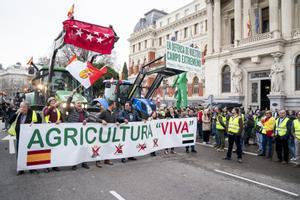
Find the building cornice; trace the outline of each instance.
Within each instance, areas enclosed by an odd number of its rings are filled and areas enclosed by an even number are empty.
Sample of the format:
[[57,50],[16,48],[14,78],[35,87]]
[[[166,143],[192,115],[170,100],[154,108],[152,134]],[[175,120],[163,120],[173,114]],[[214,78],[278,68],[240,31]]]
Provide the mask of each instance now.
[[170,24],[161,27],[156,29],[157,34],[170,30],[172,30],[179,26],[183,24],[187,24],[190,21],[197,18],[202,16],[206,16],[206,8],[205,8],[198,11],[186,16],[175,21],[170,23]]

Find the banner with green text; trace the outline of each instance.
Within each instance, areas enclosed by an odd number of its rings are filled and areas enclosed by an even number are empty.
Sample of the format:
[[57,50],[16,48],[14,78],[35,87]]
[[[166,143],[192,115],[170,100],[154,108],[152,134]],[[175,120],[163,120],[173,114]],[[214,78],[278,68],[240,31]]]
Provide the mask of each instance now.
[[17,167],[18,171],[23,170],[49,168],[51,167],[72,166],[84,162],[86,162],[109,159],[116,159],[139,156],[145,155],[155,151],[167,148],[187,146],[195,144],[197,125],[196,118],[183,118],[181,119],[171,119],[155,120],[144,122],[133,122],[126,124],[122,124],[118,126],[114,124],[109,124],[105,126],[97,123],[89,123],[85,125],[81,123],[62,123],[58,125],[54,124],[34,124],[30,126],[26,124],[21,125],[18,154]]
[[201,73],[201,53],[199,49],[183,45],[179,43],[172,41],[168,40],[166,44],[166,64],[168,68],[169,68],[186,71],[189,72],[197,73]]

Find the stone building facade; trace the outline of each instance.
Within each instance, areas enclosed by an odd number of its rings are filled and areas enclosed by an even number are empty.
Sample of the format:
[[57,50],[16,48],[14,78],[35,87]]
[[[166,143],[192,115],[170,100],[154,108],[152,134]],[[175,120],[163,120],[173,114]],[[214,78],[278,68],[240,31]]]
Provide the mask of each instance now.
[[[215,102],[238,102],[247,107],[267,109],[283,108],[297,110],[300,106],[300,0],[194,0],[189,4],[169,14],[155,9],[149,12],[139,21],[129,39],[131,51],[129,57],[129,69],[131,77],[135,76],[143,64],[165,53],[165,40],[174,36],[178,42],[188,45],[194,44],[203,51],[207,44],[207,53],[203,67],[203,74],[188,74],[189,84],[189,100],[197,102],[213,95]],[[172,98],[172,90],[170,88],[168,98]]]
[[[163,11],[154,9],[146,13],[144,17],[139,20],[134,29],[134,30],[129,39],[130,44],[129,67],[129,78],[131,79],[135,78],[141,67],[148,62],[165,54],[166,48],[166,41],[173,37],[178,42],[187,45],[194,45],[203,50],[206,43],[207,34],[206,3],[202,1],[195,0],[187,5],[168,14]],[[188,98],[189,104],[198,104],[199,100],[203,98],[203,85],[201,79],[203,79],[202,74],[188,73]],[[174,101],[174,90],[172,87],[175,77],[171,77],[163,82],[160,88],[157,90],[156,94],[160,96],[163,103],[170,104]],[[154,78],[153,76],[148,78],[145,82],[146,87],[150,85]]]
[[23,92],[27,91],[29,87],[30,81],[33,77],[33,75],[29,75],[28,72],[28,68],[25,67],[20,64],[16,64],[14,65],[8,67],[8,68],[0,70],[0,91],[4,91],[7,95],[8,100],[9,98],[13,99],[16,96],[17,92]]
[[259,107],[263,109],[270,108],[273,110],[283,108],[297,110],[300,108],[300,71],[300,0],[207,0],[208,38],[207,36],[208,48],[208,54],[206,58],[205,75],[205,79],[206,95],[212,94],[217,101],[233,101],[241,103],[246,107],[250,107],[254,108]]

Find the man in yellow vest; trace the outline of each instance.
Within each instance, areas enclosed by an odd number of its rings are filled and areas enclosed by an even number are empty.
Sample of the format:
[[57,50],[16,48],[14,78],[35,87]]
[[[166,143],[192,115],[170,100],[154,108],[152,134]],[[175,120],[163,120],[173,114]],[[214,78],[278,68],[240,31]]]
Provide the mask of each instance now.
[[[9,131],[8,129],[8,133],[12,135],[16,135],[16,155],[18,159],[18,153],[20,130],[20,125],[22,124],[26,124],[41,123],[42,121],[40,115],[30,108],[30,104],[27,102],[21,102],[20,107],[18,110],[12,117],[9,121],[8,123],[11,125]],[[37,174],[38,174],[38,171],[36,170],[30,170],[30,173]],[[20,175],[24,173],[24,171],[18,171],[18,175]]]
[[219,135],[220,139],[220,145],[217,150],[220,151],[224,151],[225,145],[225,134],[227,127],[226,128],[227,120],[226,118],[223,114],[221,108],[217,107],[215,108],[217,109],[215,109],[217,113],[216,122],[216,126],[217,134]]
[[242,117],[241,117],[239,112],[239,108],[233,108],[232,113],[234,115],[229,118],[228,129],[228,145],[229,143],[227,154],[225,158],[223,159],[227,160],[231,160],[231,156],[234,142],[236,144],[238,160],[239,163],[242,163],[242,155],[241,140],[241,136],[243,129],[243,122]]
[[286,111],[284,110],[280,110],[279,113],[279,117],[276,121],[275,130],[275,141],[276,151],[278,159],[278,162],[280,162],[283,164],[287,164],[289,160],[289,155],[288,140],[289,136],[291,133],[291,127],[292,123],[288,117],[286,115]]
[[[59,105],[54,97],[49,97],[47,101],[48,105],[43,109],[44,121],[47,123],[54,123],[58,124],[63,121],[62,118],[62,114],[58,108],[58,104]],[[59,171],[61,170],[57,167],[56,167],[51,168],[55,171]],[[47,168],[45,170],[46,173],[50,172],[50,170],[51,169]]]
[[295,145],[296,149],[295,154],[296,152],[296,166],[299,167],[300,165],[300,112],[298,112],[296,116],[297,116],[297,119],[294,120],[292,126],[292,132],[294,136],[295,140]]
[[263,135],[262,142],[262,152],[257,156],[266,156],[266,151],[268,145],[268,152],[267,156],[268,158],[272,158],[272,144],[273,140],[274,132],[273,133],[275,127],[276,121],[274,117],[272,117],[272,112],[270,111],[266,111],[265,113],[265,117],[261,120],[262,126],[263,124],[262,137]]

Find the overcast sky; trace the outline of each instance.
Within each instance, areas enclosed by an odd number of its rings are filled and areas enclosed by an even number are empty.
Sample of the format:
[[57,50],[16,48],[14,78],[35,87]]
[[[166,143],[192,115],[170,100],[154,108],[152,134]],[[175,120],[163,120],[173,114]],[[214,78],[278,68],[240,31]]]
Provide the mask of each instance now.
[[118,64],[123,65],[124,61],[128,62],[129,46],[128,39],[135,25],[144,14],[153,8],[156,8],[167,12],[171,12],[193,1],[194,0],[102,0],[12,0],[0,0],[0,62],[6,67],[17,62],[26,63],[32,55],[35,61],[42,56],[48,56],[51,50],[53,40],[62,29],[62,22],[67,19],[67,12],[73,3],[75,3],[75,19],[92,23],[104,26],[113,25],[116,32],[120,38],[114,49],[117,53],[118,57]]

